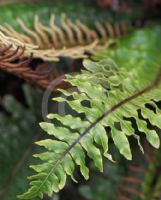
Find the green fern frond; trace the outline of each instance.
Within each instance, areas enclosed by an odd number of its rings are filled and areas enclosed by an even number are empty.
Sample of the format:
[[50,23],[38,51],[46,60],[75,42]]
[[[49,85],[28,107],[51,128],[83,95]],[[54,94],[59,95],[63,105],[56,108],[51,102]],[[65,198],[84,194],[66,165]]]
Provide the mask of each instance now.
[[[38,165],[31,166],[38,174],[29,177],[31,188],[24,194],[18,197],[22,199],[34,199],[36,196],[42,198],[44,193],[51,196],[53,192],[57,192],[65,186],[67,175],[71,176],[74,181],[76,181],[73,175],[75,166],[76,165],[80,166],[80,170],[85,179],[89,179],[89,170],[85,163],[86,152],[88,157],[92,159],[96,167],[103,172],[103,157],[113,160],[108,150],[108,138],[111,138],[120,152],[126,159],[131,160],[132,156],[131,150],[129,142],[129,137],[133,136],[137,141],[142,151],[140,136],[135,133],[135,129],[132,125],[132,120],[136,120],[137,128],[141,134],[146,136],[147,141],[154,147],[158,148],[160,144],[160,140],[158,135],[155,130],[148,129],[147,124],[145,119],[149,119],[152,124],[158,127],[161,127],[160,123],[161,111],[154,102],[161,100],[161,95],[160,91],[161,87],[157,87],[147,93],[142,93],[134,98],[121,104],[127,98],[150,85],[160,69],[161,57],[161,43],[160,39],[161,27],[153,27],[153,30],[147,29],[134,33],[128,38],[119,41],[115,50],[108,50],[99,53],[94,57],[95,61],[88,60],[84,62],[85,69],[81,74],[74,76],[67,76],[67,80],[72,86],[77,87],[79,92],[70,93],[66,91],[61,90],[65,97],[59,97],[54,99],[54,101],[61,102],[65,102],[82,117],[77,117],[67,114],[63,116],[56,114],[49,114],[48,119],[55,119],[61,123],[59,125],[45,122],[40,123],[40,126],[50,135],[54,137],[53,139],[48,139],[37,142],[37,145],[42,146],[47,150],[43,153],[38,154],[34,156],[40,158],[43,162]],[[145,104],[150,104],[155,108],[156,112],[151,111]],[[142,115],[142,118],[139,117],[139,110]],[[111,130],[106,134],[106,128]],[[110,109],[116,107],[118,109]],[[120,104],[122,106],[115,106]]]

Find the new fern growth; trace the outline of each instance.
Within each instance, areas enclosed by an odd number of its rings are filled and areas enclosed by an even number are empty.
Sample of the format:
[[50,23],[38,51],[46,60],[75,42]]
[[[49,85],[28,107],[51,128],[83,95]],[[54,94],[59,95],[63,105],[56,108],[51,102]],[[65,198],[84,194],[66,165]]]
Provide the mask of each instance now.
[[[155,102],[161,100],[161,96],[159,83],[160,79],[160,75],[161,53],[161,42],[160,40],[161,28],[156,26],[153,30],[147,29],[135,32],[130,37],[119,40],[115,49],[99,52],[90,60],[85,60],[84,65],[85,69],[79,74],[75,76],[67,76],[67,80],[72,86],[77,87],[78,91],[71,93],[61,90],[65,97],[60,97],[54,98],[54,101],[60,102],[66,102],[78,115],[65,114],[64,116],[57,114],[49,114],[47,118],[59,121],[61,123],[51,123],[43,122],[39,124],[53,139],[47,139],[37,142],[37,145],[44,147],[45,151],[42,153],[34,155],[34,157],[38,158],[43,162],[38,165],[31,166],[37,173],[29,178],[31,187],[27,192],[18,197],[22,199],[35,199],[36,197],[43,198],[44,193],[52,196],[53,192],[57,192],[65,186],[68,174],[75,181],[74,174],[75,165],[80,166],[81,173],[85,179],[89,179],[89,169],[86,164],[86,154],[92,160],[99,171],[103,172],[103,158],[113,159],[108,149],[108,140],[110,137],[120,152],[126,159],[131,160],[132,156],[129,139],[132,135],[137,140],[141,150],[143,150],[140,140],[140,136],[146,136],[147,141],[155,148],[159,148],[160,140],[156,131],[148,128],[147,123],[145,119],[148,119],[152,125],[160,127],[161,111]],[[154,108],[156,112],[154,112],[147,107],[148,103]],[[136,123],[137,127],[132,126],[133,119]],[[135,129],[139,129],[140,135],[136,134]],[[139,117],[141,112],[142,118]]]

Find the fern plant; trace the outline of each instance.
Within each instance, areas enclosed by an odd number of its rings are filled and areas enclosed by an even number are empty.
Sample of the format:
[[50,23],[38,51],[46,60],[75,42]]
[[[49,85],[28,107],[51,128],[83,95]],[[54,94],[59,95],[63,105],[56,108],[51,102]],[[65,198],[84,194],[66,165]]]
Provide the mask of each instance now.
[[[48,118],[60,122],[58,123],[51,123],[43,122],[39,124],[52,138],[36,142],[36,144],[45,148],[45,152],[33,156],[43,161],[38,165],[30,166],[35,170],[37,174],[29,177],[31,187],[27,192],[18,197],[22,199],[35,199],[36,197],[43,198],[44,193],[52,196],[53,192],[57,192],[65,186],[68,174],[75,181],[74,174],[75,165],[80,166],[81,173],[85,179],[89,179],[89,170],[86,164],[86,156],[92,159],[99,171],[103,172],[103,158],[105,157],[112,160],[112,156],[108,148],[108,138],[112,139],[115,145],[123,156],[129,160],[133,159],[129,142],[129,137],[133,136],[137,140],[141,150],[143,150],[140,140],[140,135],[146,137],[147,141],[155,148],[159,148],[160,144],[160,140],[158,135],[155,130],[149,129],[145,119],[147,119],[155,126],[160,127],[160,122],[161,112],[155,102],[161,100],[160,87],[152,87],[151,84],[158,73],[160,69],[161,57],[161,43],[160,39],[161,29],[159,26],[154,26],[152,31],[151,28],[137,31],[130,36],[119,41],[116,45],[115,49],[107,50],[103,52],[99,52],[90,60],[85,60],[84,65],[85,69],[79,74],[75,76],[67,76],[67,80],[72,86],[77,87],[78,91],[72,93],[62,90],[64,97],[60,97],[54,98],[54,101],[60,102],[65,102],[78,114],[74,115],[67,114],[63,116],[56,114],[49,114]],[[146,106],[149,104],[154,108],[155,113]],[[139,135],[135,133],[136,128],[141,133]],[[136,127],[132,126],[132,121],[135,121]],[[158,84],[158,77],[155,81],[156,85]]]

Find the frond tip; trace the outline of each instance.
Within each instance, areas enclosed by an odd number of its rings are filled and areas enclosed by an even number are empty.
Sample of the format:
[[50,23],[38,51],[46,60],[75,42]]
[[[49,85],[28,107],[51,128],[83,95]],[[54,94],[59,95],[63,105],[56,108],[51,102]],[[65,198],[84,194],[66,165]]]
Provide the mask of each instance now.
[[[81,74],[74,76],[67,76],[67,80],[72,86],[77,87],[79,92],[68,93],[67,91],[61,90],[65,97],[60,97],[54,98],[54,101],[61,102],[65,102],[74,110],[79,114],[83,114],[85,119],[67,114],[63,116],[56,114],[49,114],[47,118],[56,120],[60,122],[56,124],[43,122],[39,125],[54,139],[48,139],[37,142],[37,145],[44,147],[47,150],[43,153],[34,155],[44,162],[38,165],[30,166],[35,170],[37,174],[29,177],[31,188],[24,194],[18,197],[22,199],[32,199],[36,197],[43,198],[43,194],[47,194],[51,196],[53,192],[57,192],[65,186],[67,175],[71,176],[74,181],[76,181],[73,174],[76,164],[80,167],[81,174],[87,179],[89,178],[89,170],[85,163],[86,154],[94,163],[99,170],[103,172],[103,157],[113,160],[108,149],[108,138],[110,137],[120,152],[126,159],[131,160],[132,156],[129,139],[132,135],[137,141],[140,148],[143,151],[140,141],[140,135],[136,134],[135,129],[132,125],[132,120],[136,121],[137,128],[142,135],[146,136],[147,141],[154,147],[158,148],[160,144],[160,140],[156,131],[148,128],[146,118],[153,125],[161,128],[159,121],[161,116],[161,111],[155,102],[161,99],[160,88],[160,72],[159,74],[161,59],[160,53],[161,47],[161,41],[156,48],[156,41],[160,41],[161,28],[156,27],[153,32],[149,30],[139,31],[134,34],[126,40],[120,41],[116,50],[112,50],[102,53],[98,53],[95,57],[95,62],[89,60],[84,63],[86,70],[83,70]],[[145,105],[150,104],[156,109],[155,113]],[[150,44],[145,41],[150,37],[155,39]],[[155,52],[155,57],[148,53],[152,51]],[[110,132],[106,133],[106,128],[109,128]],[[138,44],[138,34],[141,39]],[[139,111],[142,114],[142,118],[139,117]],[[155,35],[152,35],[155,31]]]

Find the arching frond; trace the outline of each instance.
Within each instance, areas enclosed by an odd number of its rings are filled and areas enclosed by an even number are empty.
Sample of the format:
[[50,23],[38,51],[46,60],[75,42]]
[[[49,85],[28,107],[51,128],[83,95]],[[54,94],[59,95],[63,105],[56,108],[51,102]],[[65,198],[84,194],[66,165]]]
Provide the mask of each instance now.
[[77,19],[75,22],[70,19],[63,14],[59,23],[56,19],[54,15],[51,15],[50,21],[48,26],[44,25],[39,19],[38,15],[35,16],[34,25],[34,30],[28,28],[25,24],[21,19],[17,19],[17,21],[20,26],[22,30],[21,32],[16,31],[11,25],[7,23],[3,26],[0,26],[0,31],[4,34],[11,38],[14,36],[13,40],[19,41],[19,43],[26,44],[31,46],[31,48],[26,49],[25,53],[28,54],[32,52],[34,57],[38,58],[42,58],[44,60],[58,60],[60,56],[75,58],[73,59],[79,58],[83,58],[87,57],[86,53],[92,53],[98,50],[104,49],[108,47],[110,43],[111,39],[120,37],[124,35],[129,32],[130,26],[127,22],[123,22],[112,24],[107,21],[102,22],[98,21],[94,22],[92,29]]
[[[45,152],[33,156],[39,158],[43,161],[38,165],[30,166],[35,170],[37,174],[29,177],[31,187],[25,194],[18,196],[22,199],[33,199],[37,197],[42,198],[45,193],[51,196],[53,192],[57,192],[65,186],[67,174],[75,181],[73,174],[76,165],[80,166],[80,170],[85,179],[89,179],[89,170],[86,164],[86,154],[94,163],[99,170],[103,172],[103,156],[112,160],[108,147],[108,139],[111,138],[121,154],[128,160],[132,160],[132,155],[129,141],[129,137],[134,137],[137,141],[140,148],[143,151],[140,141],[140,135],[137,135],[135,131],[136,128],[132,126],[132,119],[136,122],[137,128],[142,136],[145,136],[147,141],[155,148],[159,148],[160,144],[160,140],[157,131],[147,128],[147,123],[145,119],[147,119],[155,126],[161,128],[160,119],[161,111],[155,102],[161,100],[161,86],[157,87],[160,80],[160,74],[161,54],[161,43],[160,41],[161,27],[153,27],[153,30],[148,29],[143,31],[139,31],[133,34],[127,39],[120,40],[117,45],[116,49],[98,53],[93,59],[96,61],[86,60],[84,62],[85,69],[82,73],[75,76],[67,76],[67,80],[72,86],[77,87],[79,92],[75,92],[71,93],[66,91],[61,90],[64,96],[55,98],[54,101],[60,102],[66,102],[79,116],[68,114],[63,115],[55,114],[49,114],[47,118],[60,122],[55,124],[47,122],[40,123],[40,126],[53,138],[44,140],[38,142],[36,144],[45,148]],[[155,109],[156,112],[151,111],[146,105],[151,104]],[[157,80],[153,81],[157,74]],[[143,116],[141,119],[139,112]],[[109,131],[106,133],[107,127]]]

